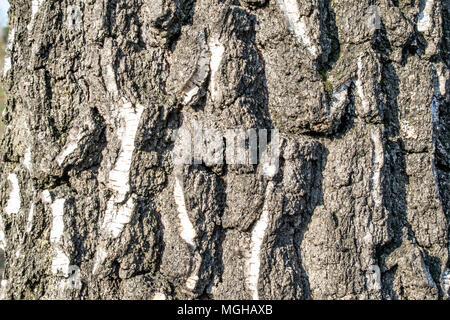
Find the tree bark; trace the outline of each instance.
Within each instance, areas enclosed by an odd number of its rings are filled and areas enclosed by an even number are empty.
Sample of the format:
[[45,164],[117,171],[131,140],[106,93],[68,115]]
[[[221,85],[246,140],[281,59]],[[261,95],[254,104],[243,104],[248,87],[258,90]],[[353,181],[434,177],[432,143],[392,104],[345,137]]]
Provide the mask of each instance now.
[[[5,299],[448,299],[450,286],[449,241],[450,152],[449,1],[251,0],[230,1],[210,0],[89,0],[14,0],[10,2],[9,41],[4,76],[8,99],[3,118],[6,128],[1,141],[0,224],[0,260],[5,259],[0,296]],[[172,156],[182,130],[188,131],[198,124],[222,132],[231,129],[279,130],[279,170],[268,169],[264,164],[203,163],[178,164]]]

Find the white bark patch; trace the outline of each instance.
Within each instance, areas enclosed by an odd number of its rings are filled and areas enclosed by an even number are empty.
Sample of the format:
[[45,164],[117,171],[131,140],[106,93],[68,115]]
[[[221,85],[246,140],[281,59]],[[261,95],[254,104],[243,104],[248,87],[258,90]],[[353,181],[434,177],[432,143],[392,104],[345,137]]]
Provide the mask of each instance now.
[[61,166],[67,157],[73,153],[78,147],[78,143],[75,141],[70,141],[69,144],[66,145],[61,153],[57,156],[56,160],[59,166]]
[[348,89],[352,83],[353,82],[349,81],[345,83],[337,90],[337,91],[333,93],[331,103],[331,108],[327,109],[327,115],[329,116],[334,113],[335,110],[339,110],[343,108],[348,101]]
[[28,147],[24,155],[23,163],[26,169],[30,172],[32,171],[32,160],[31,149],[29,148]]
[[[258,283],[259,281],[261,264],[260,257],[261,250],[263,243],[264,237],[270,220],[269,213],[268,203],[266,202],[263,208],[262,213],[259,219],[255,224],[252,230],[251,237],[251,246],[250,257],[247,263],[247,285],[252,295],[252,300],[259,300]],[[273,182],[269,182],[267,187],[266,194],[266,198],[272,193],[274,187]]]
[[[104,220],[101,227],[105,236],[114,239],[120,236],[124,228],[131,220],[135,211],[136,204],[134,198],[130,197],[124,205],[124,202],[130,190],[129,177],[135,145],[135,140],[138,128],[144,107],[138,103],[134,109],[132,103],[126,102],[119,110],[120,125],[118,129],[118,136],[121,142],[121,149],[114,167],[109,174],[108,187],[115,193],[107,203]],[[94,275],[100,266],[108,256],[105,248],[99,247],[96,253],[93,269]]]
[[193,225],[189,218],[188,213],[186,207],[183,187],[181,182],[179,178],[175,178],[174,192],[174,196],[175,202],[177,206],[178,216],[180,223],[180,235],[183,240],[190,245],[194,247],[194,242],[197,235]]
[[93,273],[95,274],[97,271],[100,265],[106,260],[107,256],[107,252],[103,247],[99,247],[96,252],[96,254],[94,260]]
[[58,248],[55,248],[51,268],[53,276],[54,275],[62,274],[65,277],[67,277],[69,273],[69,263],[70,263],[69,259],[62,249]]
[[212,39],[209,44],[210,52],[211,52],[210,67],[211,71],[210,84],[210,89],[212,100],[215,100],[217,95],[216,87],[217,75],[223,56],[225,49],[224,45],[220,43],[218,39]]
[[198,275],[194,274],[193,274],[187,279],[186,283],[186,287],[190,290],[194,290],[196,286],[199,279]]
[[64,231],[64,211],[65,199],[56,199],[50,206],[52,213],[53,218],[52,222],[52,226],[50,234],[50,242],[53,247],[53,256],[51,269],[54,276],[55,275],[61,274],[65,277],[68,277],[69,273],[69,259],[61,247],[62,243],[62,239]]
[[199,37],[200,45],[200,55],[197,62],[196,70],[192,76],[184,86],[180,93],[184,96],[183,101],[185,105],[190,103],[197,94],[199,93],[204,82],[208,76],[210,71],[210,66],[211,56],[206,44],[203,32]]
[[107,88],[110,93],[114,94],[114,95],[118,93],[118,88],[116,80],[116,75],[113,67],[111,64],[106,66],[106,72],[105,83]]
[[67,15],[66,24],[69,29],[81,30],[82,22],[83,15],[79,6],[77,5],[69,5],[66,11]]
[[381,282],[381,273],[380,269],[378,265],[371,265],[368,269],[366,273],[366,280],[367,288],[370,290],[378,291],[382,289]]
[[262,167],[262,174],[270,178],[273,178],[276,174],[278,171],[278,167],[276,164],[264,163]]
[[[260,147],[263,151],[260,157],[262,175],[267,177],[270,179],[274,177],[278,173],[279,169],[280,145],[280,141],[279,132],[275,130],[272,130],[271,135],[271,140],[269,143],[267,140],[267,132],[264,134],[260,133]],[[255,160],[256,158],[256,151],[255,153]],[[246,142],[242,141],[244,144]],[[256,133],[255,136],[256,139]]]
[[358,78],[355,82],[357,93],[361,100],[363,109],[366,112],[368,112],[370,107],[368,102],[365,96],[364,91],[363,85],[361,80],[360,79],[360,74],[362,67],[362,59],[360,56],[358,59]]
[[438,68],[437,73],[438,74],[439,90],[440,94],[445,97],[446,93],[446,89],[447,75],[443,73],[441,69]]
[[373,245],[373,237],[371,233],[369,232],[371,231],[367,231],[366,235],[363,237],[363,241],[365,244],[369,246]]
[[264,151],[260,161],[262,165],[261,167],[262,175],[263,175],[270,179],[274,177],[278,173],[279,169],[279,156],[280,152],[279,147],[279,137],[277,133],[272,136],[272,141],[267,145],[267,149]]
[[16,174],[9,174],[8,177],[9,183],[10,181],[11,189],[9,199],[6,206],[5,211],[9,215],[13,214],[17,214],[19,212],[21,205],[20,189],[17,176]]
[[6,240],[4,232],[4,226],[2,217],[0,214],[0,250],[1,248],[4,252],[6,249]]
[[167,299],[165,294],[163,293],[158,292],[154,294],[152,298],[152,300],[165,300]]
[[75,265],[71,265],[68,269],[68,274],[67,279],[64,279],[60,282],[59,286],[61,291],[70,290],[79,290],[82,288],[81,275],[81,271],[79,267]]
[[109,187],[117,193],[117,202],[122,202],[129,191],[130,186],[129,183],[129,176],[132,159],[135,147],[135,139],[137,131],[144,108],[142,105],[138,104],[135,111],[131,103],[127,102],[120,109],[120,113],[121,123],[118,129],[118,135],[121,142],[121,149],[118,158],[114,167],[109,174]]
[[15,39],[15,28],[11,28],[8,35],[8,40],[6,48],[7,50],[7,54],[5,57],[3,68],[3,76],[6,77],[7,73],[8,73],[12,66],[12,61],[11,54],[13,47]]
[[4,279],[0,281],[0,300],[4,300],[6,299],[5,296],[6,290],[8,285],[8,281],[5,279]]
[[31,9],[31,13],[30,22],[27,26],[29,32],[31,32],[33,28],[35,21],[36,14],[37,14],[39,10],[41,5],[44,1],[45,0],[32,0]]
[[15,28],[11,28],[8,34],[8,40],[6,48],[9,52],[10,51],[13,49],[13,45],[15,40]]
[[3,76],[6,77],[8,73],[12,66],[12,60],[10,56],[6,56],[8,57],[5,57],[3,69]]
[[419,14],[417,26],[417,30],[420,32],[424,32],[430,29],[432,22],[432,14],[434,2],[434,0],[425,0],[425,4],[424,8]]
[[63,235],[64,229],[64,223],[63,219],[64,213],[64,209],[65,199],[58,199],[51,205],[51,209],[53,216],[52,227],[50,235],[50,241],[53,243],[59,243],[61,240]]
[[382,171],[384,164],[385,159],[384,158],[384,153],[383,144],[382,140],[381,133],[378,129],[373,129],[375,130],[371,130],[370,135],[372,142],[374,150],[373,151],[373,172],[371,182],[372,180],[372,187],[371,191],[372,197],[374,201],[377,206],[382,206]]
[[30,207],[27,219],[27,224],[26,231],[27,233],[31,232],[33,224],[34,210],[34,203],[32,203]]
[[[95,125],[91,117],[86,117],[86,113],[81,120],[77,123],[75,123],[69,131],[69,133],[67,136],[65,144],[58,155],[55,160],[56,160],[59,166],[63,166],[65,163],[68,157],[72,155],[79,148],[82,141],[87,139],[90,133],[95,130]],[[71,158],[77,158],[75,155]]]
[[114,238],[118,237],[122,231],[125,225],[131,221],[135,208],[135,201],[131,196],[125,204],[123,203],[130,190],[129,177],[133,154],[135,147],[135,140],[137,131],[144,108],[142,105],[138,104],[134,110],[132,103],[127,102],[120,109],[120,119],[121,123],[118,129],[118,135],[121,142],[121,149],[115,164],[114,168],[110,171],[108,184],[109,188],[115,192],[112,198],[107,202],[107,206],[102,228],[105,232],[107,236]]
[[317,53],[317,48],[312,44],[311,40],[307,34],[307,29],[306,25],[305,18],[300,16],[297,0],[277,0],[279,6],[285,16],[288,25],[288,29],[305,45],[312,56],[316,57]]
[[116,204],[113,199],[108,201],[103,224],[102,229],[105,230],[105,234],[113,238],[117,238],[121,233],[124,227],[131,222],[135,209],[135,203],[134,198],[130,197],[125,204]]
[[59,245],[60,245],[59,241],[57,242],[50,240],[53,245],[53,256],[51,268],[52,274],[55,275],[61,274],[66,277],[67,275],[68,277],[69,267],[69,263],[70,263],[69,259],[62,249],[61,249]]
[[52,203],[53,201],[53,197],[49,190],[44,190],[42,193],[42,202],[48,204]]

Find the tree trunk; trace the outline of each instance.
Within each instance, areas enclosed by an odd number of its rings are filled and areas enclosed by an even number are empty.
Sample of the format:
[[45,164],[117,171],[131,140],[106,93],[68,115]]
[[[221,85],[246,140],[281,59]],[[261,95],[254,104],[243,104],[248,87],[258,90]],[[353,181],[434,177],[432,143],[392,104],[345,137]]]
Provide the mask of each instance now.
[[[12,0],[10,9],[9,40],[4,79],[8,100],[3,118],[6,128],[1,142],[0,227],[0,260],[5,259],[0,295],[5,299],[448,299],[450,286],[449,241],[450,165],[449,1],[251,0],[128,0]],[[267,165],[260,153],[257,161],[208,161],[207,139],[202,136],[189,147],[197,126],[225,134],[231,129],[258,134],[259,151],[263,151],[264,129],[268,129],[270,148],[279,146],[279,158]],[[225,157],[234,144],[231,138],[219,138],[213,149]],[[176,161],[173,150],[193,150],[195,161]]]

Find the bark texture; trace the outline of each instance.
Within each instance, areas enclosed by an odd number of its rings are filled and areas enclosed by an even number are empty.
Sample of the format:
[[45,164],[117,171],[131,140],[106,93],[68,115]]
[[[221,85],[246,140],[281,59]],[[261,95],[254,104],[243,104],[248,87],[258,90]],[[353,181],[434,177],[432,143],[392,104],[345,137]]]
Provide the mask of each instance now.
[[[449,297],[450,109],[449,71],[450,55],[450,4],[443,0],[242,0],[238,1],[196,0],[11,0],[8,52],[4,76],[9,100],[3,118],[6,128],[1,141],[0,220],[0,260],[5,259],[0,294],[3,299],[441,299]],[[262,165],[174,165],[171,155],[175,130],[192,126],[196,121],[216,130],[276,128],[280,133],[280,169],[272,175],[261,175]],[[379,14],[379,25],[369,22]]]

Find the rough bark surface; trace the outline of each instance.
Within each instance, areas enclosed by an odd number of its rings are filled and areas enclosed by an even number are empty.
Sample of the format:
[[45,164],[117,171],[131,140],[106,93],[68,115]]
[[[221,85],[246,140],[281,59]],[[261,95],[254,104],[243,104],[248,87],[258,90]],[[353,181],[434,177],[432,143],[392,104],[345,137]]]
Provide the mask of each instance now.
[[[450,164],[450,53],[450,4],[443,0],[235,0],[128,0],[11,0],[8,52],[4,76],[9,101],[3,117],[6,128],[1,141],[0,220],[1,299],[442,299],[448,299],[450,286],[449,242]],[[252,166],[195,164],[175,165],[171,157],[176,129],[191,127],[196,120],[215,130],[277,128],[280,133],[280,170],[273,175],[261,175],[261,164]],[[368,22],[375,5],[381,24],[375,28]]]

